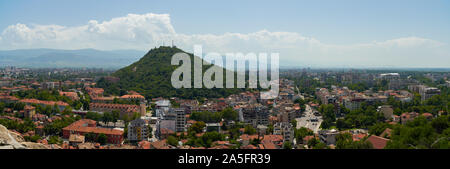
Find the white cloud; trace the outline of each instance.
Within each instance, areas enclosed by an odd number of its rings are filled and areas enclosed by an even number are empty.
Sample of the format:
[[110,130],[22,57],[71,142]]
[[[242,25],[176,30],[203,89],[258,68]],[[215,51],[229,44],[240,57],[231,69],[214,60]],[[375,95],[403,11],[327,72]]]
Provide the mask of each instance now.
[[450,67],[450,54],[449,45],[429,39],[417,37],[405,37],[378,42],[346,45],[325,44],[314,38],[301,35],[295,32],[272,32],[264,30],[246,34],[236,33],[225,33],[220,35],[208,34],[196,34],[190,35],[177,33],[172,25],[168,14],[154,14],[150,13],[141,15],[133,14],[101,22],[94,20],[89,21],[86,25],[68,27],[57,25],[29,25],[21,24],[11,25],[4,29],[0,37],[0,50],[32,48],[45,48],[68,49],[92,48],[105,50],[122,49],[128,49],[147,50],[163,43],[167,45],[173,40],[177,46],[191,52],[194,44],[202,44],[205,52],[217,52],[221,53],[232,52],[279,52],[282,64],[293,66],[347,66],[351,67],[360,66],[391,66],[414,67]]

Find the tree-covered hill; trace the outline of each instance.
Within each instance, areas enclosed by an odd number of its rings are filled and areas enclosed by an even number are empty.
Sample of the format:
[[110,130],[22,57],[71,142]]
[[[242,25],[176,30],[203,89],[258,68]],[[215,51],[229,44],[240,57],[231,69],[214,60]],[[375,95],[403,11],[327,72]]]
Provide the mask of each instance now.
[[[171,79],[172,73],[178,66],[171,65],[171,59],[173,55],[180,52],[185,52],[180,49],[175,47],[159,47],[151,50],[143,57],[138,61],[113,73],[112,76],[121,79],[116,82],[102,78],[97,82],[97,86],[105,89],[106,94],[122,95],[131,90],[136,91],[142,94],[147,98],[164,97],[174,97],[189,98],[189,99],[206,97],[207,98],[213,98],[224,97],[234,93],[237,93],[245,89],[235,89],[219,88],[208,89],[204,88],[199,89],[191,88],[187,89],[183,88],[179,89],[174,88],[171,83]],[[191,73],[193,73],[193,66],[194,58],[193,54],[187,53],[191,57],[192,67]],[[203,72],[205,72],[210,66],[203,65]],[[225,78],[225,68],[224,70],[224,76]],[[224,78],[224,83],[227,81]]]

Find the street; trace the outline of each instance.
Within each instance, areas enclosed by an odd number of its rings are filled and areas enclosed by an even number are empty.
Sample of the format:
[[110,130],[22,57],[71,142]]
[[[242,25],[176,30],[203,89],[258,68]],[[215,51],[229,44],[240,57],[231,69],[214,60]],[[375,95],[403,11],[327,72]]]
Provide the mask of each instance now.
[[299,118],[296,118],[297,124],[297,129],[303,127],[313,130],[314,133],[318,133],[320,125],[322,121],[322,118],[323,117],[314,115],[314,110],[308,105],[306,105],[305,110],[305,112],[303,116]]

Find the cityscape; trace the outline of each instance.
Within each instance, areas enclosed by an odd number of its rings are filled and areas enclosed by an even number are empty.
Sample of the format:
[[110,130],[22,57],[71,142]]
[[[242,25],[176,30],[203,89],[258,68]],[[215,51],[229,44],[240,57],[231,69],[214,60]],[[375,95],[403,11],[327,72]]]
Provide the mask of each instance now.
[[[421,1],[408,1],[386,2],[382,5],[365,2],[320,3],[300,1],[279,3],[265,1],[255,5],[255,1],[237,2],[197,2],[193,4],[185,2],[140,2],[97,1],[57,2],[46,0],[40,1],[0,2],[0,149],[50,149],[54,150],[107,149],[173,149],[177,150],[208,149],[272,150],[277,149],[301,151],[313,149],[329,150],[350,149],[450,149],[450,73],[449,2],[434,1],[426,5]],[[243,61],[241,67],[225,67],[221,55],[213,63],[207,55],[196,55],[195,45],[202,45],[205,52],[225,54],[234,53],[276,53],[280,59],[267,62],[255,62],[239,56],[236,62]],[[251,80],[251,74],[260,81],[265,75],[260,72],[264,67],[269,70],[272,86],[266,87]],[[263,98],[264,93],[277,87],[274,98]],[[174,80],[187,80],[184,87],[175,87]],[[185,67],[182,78],[173,78],[175,72]],[[174,58],[180,53],[186,56],[181,65]],[[209,74],[212,81],[215,87],[207,87],[205,80]],[[200,73],[200,87],[185,87],[197,84],[195,77]],[[199,69],[186,63],[197,62],[204,66]],[[227,80],[238,78],[237,82],[228,83]],[[28,14],[18,12],[28,10]]]
[[[182,95],[167,97],[145,97],[145,91],[121,89],[117,95],[111,88],[102,88],[103,83],[120,84],[120,78],[112,76],[115,72],[101,69],[29,69],[13,67],[1,68],[1,91],[0,95],[2,138],[7,138],[0,148],[27,149],[194,149],[362,149],[448,148],[448,140],[445,136],[448,129],[448,88],[450,84],[449,71],[400,71],[352,69],[344,70],[300,69],[288,69],[280,71],[280,91],[278,98],[267,100],[259,99],[260,91],[244,89],[222,97],[210,97]],[[166,48],[171,49],[175,47],[161,47],[161,49],[153,49],[150,53]]]

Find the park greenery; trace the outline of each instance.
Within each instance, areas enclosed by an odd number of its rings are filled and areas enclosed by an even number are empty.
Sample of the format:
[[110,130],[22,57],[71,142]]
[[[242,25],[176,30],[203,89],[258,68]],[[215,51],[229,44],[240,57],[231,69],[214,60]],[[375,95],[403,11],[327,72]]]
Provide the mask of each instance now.
[[219,112],[209,112],[205,111],[201,112],[192,112],[191,116],[190,117],[192,120],[201,121],[208,123],[217,123],[221,121],[223,119],[227,121],[237,121],[238,119],[238,113],[235,111],[230,107],[229,107]]
[[429,120],[422,116],[420,116],[409,122],[404,125],[395,125],[391,134],[391,139],[385,148],[390,149],[446,149],[450,148],[450,115],[444,115],[431,120]]

